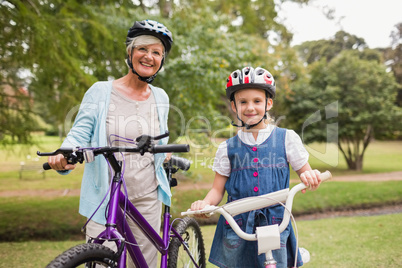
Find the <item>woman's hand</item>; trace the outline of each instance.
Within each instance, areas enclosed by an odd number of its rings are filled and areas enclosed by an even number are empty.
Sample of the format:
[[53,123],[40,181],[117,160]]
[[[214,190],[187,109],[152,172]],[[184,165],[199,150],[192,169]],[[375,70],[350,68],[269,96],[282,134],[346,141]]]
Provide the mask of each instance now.
[[66,158],[61,154],[59,154],[55,156],[50,156],[48,159],[48,163],[52,169],[57,170],[71,170],[75,169],[76,165],[68,164]]
[[169,161],[171,159],[172,153],[166,153],[166,157],[164,161],[165,163]]

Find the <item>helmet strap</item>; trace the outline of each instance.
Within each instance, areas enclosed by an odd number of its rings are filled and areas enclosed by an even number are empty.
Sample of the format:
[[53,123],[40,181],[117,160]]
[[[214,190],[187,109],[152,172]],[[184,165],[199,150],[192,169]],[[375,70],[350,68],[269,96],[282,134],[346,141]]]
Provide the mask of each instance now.
[[[145,77],[141,76],[136,72],[134,68],[131,60],[130,55],[127,55],[127,63],[129,66],[133,74],[137,75],[139,80],[140,80],[147,83],[152,83],[155,78],[162,67],[164,62],[164,58],[162,59],[160,67],[158,71],[153,75],[149,77]],[[131,56],[132,56],[134,48],[134,46],[131,51]]]
[[[265,112],[264,115],[257,123],[250,125],[246,123],[242,120],[240,118],[238,115],[237,110],[238,112],[235,100],[234,101],[233,99],[236,110],[236,114],[237,118],[241,123],[241,125],[238,125],[234,123],[234,121],[231,122],[231,125],[237,127],[245,127],[247,130],[252,128],[256,126],[261,123],[264,119],[267,119],[267,113]],[[268,99],[267,97],[265,106],[265,110],[266,112],[267,107],[267,103]]]

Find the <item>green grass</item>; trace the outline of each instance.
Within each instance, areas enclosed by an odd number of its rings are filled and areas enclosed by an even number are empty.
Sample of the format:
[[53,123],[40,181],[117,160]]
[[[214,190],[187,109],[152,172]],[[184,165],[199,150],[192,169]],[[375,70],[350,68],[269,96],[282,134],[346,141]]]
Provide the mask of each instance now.
[[314,212],[318,212],[334,210],[346,210],[356,208],[367,208],[385,205],[402,204],[402,181],[368,182],[337,182],[327,182],[322,184],[317,191],[308,191],[304,194],[298,193],[295,198],[294,209],[294,213],[297,215]]
[[[19,179],[20,162],[35,162],[39,164],[47,161],[46,157],[38,158],[35,151],[52,151],[56,149],[60,146],[60,140],[56,137],[48,137],[36,136],[37,145],[30,147],[14,146],[10,149],[0,150],[0,160],[2,164],[0,168],[0,191],[19,190],[26,189],[30,190],[47,189],[79,189],[81,184],[81,179],[84,167],[84,165],[77,165],[77,168],[67,176],[62,176],[54,171],[46,171],[46,177],[44,180],[33,171],[28,171],[23,173],[23,180]],[[311,166],[322,171],[330,170],[334,176],[398,171],[402,170],[402,141],[374,141],[369,146],[365,155],[363,172],[348,171],[343,157],[334,145],[329,145],[328,149],[324,144],[315,144],[307,145],[311,155],[309,161]],[[206,149],[202,149],[191,148],[191,152],[187,154],[182,154],[183,157],[190,158],[193,162],[189,172],[187,172],[184,182],[189,181],[195,184],[199,182],[212,184],[214,177],[214,173],[211,168],[219,141],[215,142],[210,142]],[[295,179],[297,176],[295,172],[291,172],[291,179]],[[317,158],[317,154],[322,156],[323,161]],[[334,167],[334,159],[339,159]],[[30,179],[33,177],[37,179]]]
[[[322,143],[316,143],[305,145],[310,154],[309,163],[313,169],[317,169],[321,171],[330,170],[334,176],[363,174],[389,172],[402,170],[402,141],[372,141],[367,149],[364,158],[363,171],[359,172],[348,170],[343,156],[335,144],[331,144],[327,145]],[[211,169],[217,147],[222,140],[215,142],[210,142],[208,147],[202,150],[194,148],[191,149],[190,155],[193,162],[191,169],[190,167],[191,174],[198,176],[195,180],[206,183],[212,183],[214,178],[214,173]],[[291,179],[297,179],[297,173],[291,172]]]
[[[350,268],[367,267],[402,267],[401,252],[402,237],[399,232],[402,228],[402,214],[387,215],[364,217],[343,217],[332,219],[325,219],[313,221],[297,221],[300,246],[308,249],[311,255],[311,261],[303,267],[309,268],[334,267]],[[43,267],[63,251],[75,245],[82,243],[82,239],[72,241],[32,241],[24,242],[0,243],[0,267]],[[214,226],[203,226],[202,230],[206,247],[208,257],[215,228]],[[216,267],[209,263],[206,267]]]
[[[64,250],[83,241],[79,232],[85,220],[78,213],[78,197],[69,197],[21,196],[23,197],[0,198],[0,241],[20,241],[18,242],[0,242],[0,251],[1,267],[43,267],[53,258]],[[309,249],[312,254],[312,262],[304,267],[402,267],[400,259],[401,227],[401,214],[381,216],[341,218],[298,222],[301,245]],[[302,214],[315,211],[339,210],[347,207],[358,208],[402,203],[402,181],[389,181],[385,182],[329,182],[321,185],[318,191],[297,195],[294,207],[295,214]],[[19,146],[0,150],[0,191],[59,190],[80,188],[83,165],[78,166],[76,170],[67,176],[62,176],[53,171],[47,171],[45,180],[28,172],[23,174],[23,179],[19,180],[19,167],[21,161],[33,161],[36,157],[36,151],[54,151],[60,144],[58,137],[45,137],[37,136],[38,145],[30,148]],[[309,161],[312,167],[321,170],[330,170],[334,176],[395,171],[402,171],[402,141],[385,142],[381,141],[370,144],[365,155],[364,170],[359,173],[347,170],[342,156],[338,152],[336,147],[325,148],[324,144],[313,144],[308,146],[324,155],[320,160],[312,155]],[[184,156],[193,160],[192,167],[179,183],[201,183],[212,184],[214,173],[210,170],[217,147],[212,145],[206,150],[192,149],[191,153]],[[208,189],[183,191],[173,190],[173,217],[178,217],[180,212],[186,210],[193,201],[204,197]],[[215,226],[203,226],[208,253]],[[46,158],[41,158],[38,162],[46,162]],[[60,239],[74,239],[59,242]],[[292,178],[296,177],[292,171]]]
[[0,198],[0,205],[1,209],[0,214],[0,241],[16,241],[39,240],[57,240],[68,239],[81,236],[80,229],[85,222],[83,217],[78,214],[79,196],[72,197],[60,197],[54,198],[42,197],[22,197]]
[[312,167],[321,170],[330,170],[335,175],[360,174],[376,173],[396,171],[402,171],[402,141],[374,141],[369,144],[364,157],[363,171],[359,172],[351,171],[347,170],[347,166],[343,156],[334,144],[330,144],[327,149],[326,144],[318,144],[316,143],[308,145],[306,147],[310,154],[309,162]]
[[343,218],[325,219],[314,221],[299,221],[297,225],[299,232],[299,240],[300,246],[307,248],[310,252],[311,256],[311,262],[305,265],[305,267],[389,267],[402,267],[401,251],[402,237],[399,232],[402,230],[402,214],[363,217],[351,217]]
[[84,165],[77,165],[76,170],[67,176],[62,176],[52,170],[47,172],[46,170],[45,179],[36,171],[24,171],[22,174],[22,179],[20,179],[20,166],[21,162],[25,162],[27,164],[34,164],[40,167],[42,163],[47,162],[47,157],[38,157],[36,151],[49,152],[53,151],[59,147],[61,143],[58,137],[40,136],[35,136],[36,145],[31,146],[29,147],[16,145],[12,147],[0,150],[0,160],[1,164],[0,169],[0,191],[34,190],[63,189],[79,189],[81,185],[81,181]]
[[[79,196],[68,197],[38,197],[26,197],[0,198],[0,237],[0,241],[24,241],[32,239],[46,240],[51,239],[66,239],[80,235],[80,229],[85,221],[78,213]],[[386,182],[328,182],[320,186],[319,190],[296,195],[293,212],[297,215],[334,210],[344,210],[352,208],[361,208],[381,206],[385,204],[402,204],[402,181],[388,181]],[[194,200],[203,199],[208,189],[198,191],[175,191],[173,196],[171,212],[174,218],[180,217],[180,212],[186,211]],[[217,216],[207,221],[199,221],[203,223],[216,222]]]

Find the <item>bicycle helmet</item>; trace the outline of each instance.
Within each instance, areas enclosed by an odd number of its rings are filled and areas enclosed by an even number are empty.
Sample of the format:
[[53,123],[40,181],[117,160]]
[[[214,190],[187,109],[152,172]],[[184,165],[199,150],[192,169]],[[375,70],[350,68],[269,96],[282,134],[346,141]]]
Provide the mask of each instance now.
[[[265,110],[267,109],[268,97],[274,99],[276,90],[275,81],[271,73],[264,69],[260,67],[258,67],[255,69],[251,67],[245,67],[241,70],[237,70],[231,73],[227,80],[226,89],[226,95],[229,100],[233,101],[237,111],[237,108],[234,96],[235,92],[244,89],[261,89],[265,91],[267,99],[265,105]],[[232,121],[231,125],[238,127],[246,127],[247,130],[258,125],[262,120],[267,119],[267,114],[265,113],[263,117],[257,123],[250,125],[241,120],[237,114],[238,119],[241,123],[241,125],[237,125]]]
[[133,26],[129,29],[127,34],[126,45],[129,45],[130,39],[140,35],[151,35],[156,37],[161,40],[161,41],[164,46],[166,55],[170,52],[173,41],[172,34],[163,24],[156,21],[150,20],[145,20],[141,21],[136,21]]
[[275,84],[275,80],[270,72],[260,67],[258,67],[255,69],[251,67],[246,67],[241,70],[237,70],[231,73],[227,80],[226,89],[226,97],[232,101],[234,100],[234,93],[242,89],[251,88],[262,89],[267,93],[270,98],[274,98],[276,90]]
[[[151,35],[159,39],[162,43],[165,49],[165,55],[169,53],[171,49],[173,41],[172,34],[167,28],[167,27],[160,23],[156,21],[150,20],[144,20],[142,21],[136,21],[132,27],[128,31],[126,39],[126,47],[130,44],[132,38],[142,35]],[[164,64],[165,56],[162,58],[161,64],[159,70],[153,75],[149,77],[142,77],[135,71],[131,61],[130,55],[127,55],[127,64],[131,69],[133,73],[137,75],[139,80],[149,83],[152,83],[158,73]],[[134,46],[131,51],[131,56],[134,48]]]

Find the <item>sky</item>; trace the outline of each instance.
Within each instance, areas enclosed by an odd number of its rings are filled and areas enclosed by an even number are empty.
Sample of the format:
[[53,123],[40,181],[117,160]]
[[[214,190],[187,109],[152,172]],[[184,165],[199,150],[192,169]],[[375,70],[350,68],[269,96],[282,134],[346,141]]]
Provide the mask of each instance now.
[[[278,13],[280,19],[290,31],[294,34],[293,38],[292,45],[298,45],[305,41],[309,41],[323,39],[328,39],[334,36],[337,31],[343,30],[349,33],[365,39],[366,43],[370,48],[389,47],[391,43],[390,35],[397,23],[402,22],[402,0],[310,0],[309,6],[286,2],[281,4]],[[327,6],[335,9],[334,15],[335,19],[331,20],[326,18],[323,11]]]

